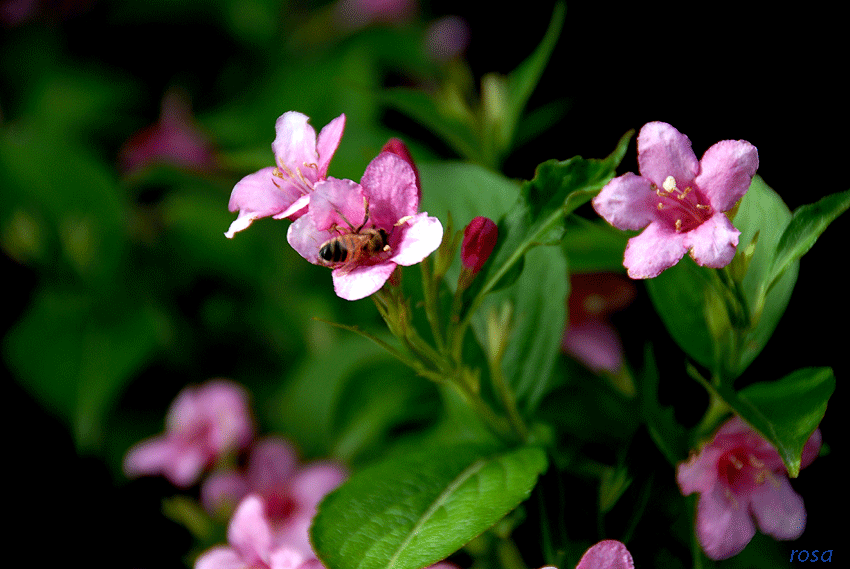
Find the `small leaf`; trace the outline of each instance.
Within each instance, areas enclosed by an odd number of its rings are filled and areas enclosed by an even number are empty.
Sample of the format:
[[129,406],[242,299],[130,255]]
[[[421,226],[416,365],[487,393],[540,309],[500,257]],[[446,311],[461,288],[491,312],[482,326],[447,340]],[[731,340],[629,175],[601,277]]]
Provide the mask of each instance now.
[[850,190],[829,195],[814,203],[801,206],[795,210],[777,245],[765,283],[768,291],[781,276],[791,264],[808,252],[829,224],[850,207]]
[[507,451],[474,444],[458,444],[453,446],[428,448],[393,457],[359,472],[327,497],[320,506],[311,531],[317,554],[328,569],[418,569],[444,559],[497,522],[529,496],[539,476],[547,467],[546,454],[538,447],[523,447]]
[[743,418],[760,432],[778,451],[792,478],[799,475],[802,451],[806,442],[820,423],[826,411],[827,403],[835,388],[835,376],[830,367],[800,369],[775,382],[760,382],[745,388],[730,403]]

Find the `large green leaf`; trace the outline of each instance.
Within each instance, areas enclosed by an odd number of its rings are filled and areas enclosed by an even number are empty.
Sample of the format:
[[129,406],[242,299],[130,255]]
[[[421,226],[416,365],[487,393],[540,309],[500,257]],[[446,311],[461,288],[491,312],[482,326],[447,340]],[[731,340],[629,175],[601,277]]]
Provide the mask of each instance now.
[[426,448],[393,457],[357,473],[321,503],[311,531],[313,542],[318,556],[329,569],[418,569],[444,559],[497,522],[529,496],[539,476],[547,467],[546,455],[540,448],[528,446],[506,451],[473,444],[459,444],[454,446]]
[[771,336],[788,303],[797,276],[797,264],[790,264],[787,271],[761,303],[760,284],[768,273],[773,251],[790,217],[790,212],[777,194],[756,175],[734,218],[734,225],[740,230],[739,249],[747,247],[758,234],[754,252],[749,262],[743,282],[743,296],[750,310],[762,303],[763,308],[759,314],[751,314],[753,319],[737,341],[731,333],[725,334],[711,333],[706,318],[707,311],[723,309],[725,299],[718,294],[712,269],[698,266],[689,257],[647,282],[650,298],[671,336],[688,355],[702,365],[712,370],[721,369],[734,377],[739,376],[761,351]]
[[850,190],[829,195],[815,203],[802,206],[795,210],[791,219],[777,244],[769,271],[764,282],[765,288],[769,290],[791,265],[810,249],[829,224],[850,207]]

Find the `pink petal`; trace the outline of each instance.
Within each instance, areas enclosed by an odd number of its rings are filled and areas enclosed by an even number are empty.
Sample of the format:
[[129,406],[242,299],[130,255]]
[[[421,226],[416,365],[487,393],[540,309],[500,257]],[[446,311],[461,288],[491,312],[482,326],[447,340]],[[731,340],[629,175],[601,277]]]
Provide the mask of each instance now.
[[237,551],[229,547],[219,546],[211,549],[200,556],[195,562],[194,569],[245,569],[245,563]]
[[806,513],[803,500],[792,488],[788,479],[782,474],[774,474],[750,492],[751,510],[758,523],[759,528],[762,532],[780,540],[789,540],[798,538],[804,532],[806,521]]
[[319,264],[319,259],[318,254],[321,245],[330,238],[331,233],[327,231],[319,231],[316,227],[313,221],[313,216],[308,213],[299,218],[290,225],[287,231],[287,240],[291,247],[310,263]]
[[332,273],[335,293],[341,298],[352,301],[364,298],[378,291],[388,279],[397,266],[394,262],[389,261],[375,265],[358,267],[347,273],[341,269],[335,269]]
[[123,468],[126,475],[131,478],[144,475],[162,474],[165,464],[170,463],[179,451],[177,440],[162,436],[147,439],[133,446],[128,452],[124,459]]
[[744,549],[755,534],[755,528],[746,503],[739,498],[727,497],[719,485],[710,492],[702,493],[698,502],[696,531],[701,545],[707,556],[712,559],[719,560],[734,556]]
[[247,228],[256,219],[279,214],[288,208],[301,194],[299,190],[287,182],[273,175],[274,167],[267,167],[244,177],[233,188],[228,207],[231,212],[239,211],[239,216],[231,225],[226,235],[230,239],[237,232]]
[[639,134],[637,144],[639,168],[641,175],[655,183],[660,189],[668,176],[673,176],[679,187],[685,187],[695,178],[699,171],[699,162],[691,147],[691,141],[671,125],[663,122],[650,122],[643,126]]
[[343,113],[326,125],[319,134],[317,144],[317,150],[319,157],[318,167],[319,179],[325,178],[329,163],[338,147],[344,130],[346,118]]
[[624,544],[615,540],[605,540],[597,543],[587,550],[577,565],[576,569],[633,569],[634,565],[632,557]]
[[300,471],[292,482],[291,489],[294,498],[301,508],[308,512],[314,512],[316,507],[327,494],[338,487],[347,477],[347,470],[337,463],[329,461],[325,462],[317,462],[306,466]]
[[286,209],[274,216],[274,219],[281,219],[288,218],[294,221],[307,213],[310,199],[310,194],[305,194],[297,199]]
[[276,437],[268,437],[255,443],[252,449],[247,469],[247,477],[252,488],[261,491],[275,486],[295,475],[298,461],[296,451],[288,442]]
[[688,249],[685,241],[684,234],[678,234],[661,223],[653,222],[639,235],[629,239],[624,255],[624,265],[628,270],[629,276],[634,279],[645,278],[654,278],[663,271],[678,263]]
[[443,227],[437,218],[428,216],[426,212],[422,212],[405,222],[405,229],[400,243],[394,244],[394,254],[391,260],[395,263],[405,266],[413,265],[420,262],[438,248],[442,241],[443,233]]
[[272,552],[269,558],[269,565],[270,569],[298,569],[305,560],[305,556],[299,551],[285,546],[279,547]]
[[361,180],[362,185],[369,200],[370,218],[375,225],[386,229],[390,228],[403,217],[417,214],[419,205],[418,190],[416,183],[416,174],[408,162],[392,152],[382,152],[368,165]]
[[212,515],[220,512],[231,513],[249,491],[249,486],[244,476],[235,470],[222,470],[213,473],[206,477],[201,486],[200,493],[201,502],[205,510]]
[[250,495],[241,502],[233,516],[228,527],[227,534],[228,541],[239,554],[249,567],[261,562],[265,562],[271,552],[273,540],[270,524],[266,518],[262,499],[256,495]]
[[[337,227],[346,233],[351,232],[363,224],[366,215],[364,197],[364,189],[358,184],[348,179],[337,179],[331,177],[317,184],[310,196],[309,214],[318,231],[327,231]],[[371,200],[370,200],[370,214],[369,227],[376,221],[372,218]]]
[[280,171],[297,175],[298,170],[308,181],[314,182],[319,179],[318,170],[319,158],[316,148],[317,142],[315,130],[308,123],[309,118],[300,112],[290,111],[280,116],[275,123],[276,137],[272,144],[272,148]]
[[725,140],[715,144],[706,151],[700,163],[701,170],[694,182],[708,199],[713,208],[717,211],[725,212],[733,208],[736,202],[741,199],[748,189],[759,164],[758,152],[755,146],[746,141]]
[[204,469],[214,458],[213,454],[197,446],[184,446],[181,451],[175,454],[168,463],[163,466],[163,474],[174,484],[179,487],[188,487],[195,483],[201,473]]
[[608,371],[612,373],[618,372],[622,366],[623,356],[623,348],[616,330],[611,325],[599,320],[588,320],[578,324],[570,324],[563,340],[564,350],[594,372]]
[[677,481],[684,496],[697,492],[708,492],[714,487],[717,480],[717,465],[720,458],[725,452],[725,448],[710,443],[698,453],[692,454],[687,462],[680,463],[677,467]]
[[816,429],[807,441],[803,448],[801,460],[801,468],[807,467],[819,454],[822,442],[822,438],[820,430]]
[[591,202],[595,211],[609,223],[615,227],[626,230],[641,230],[656,218],[656,209],[655,194],[652,189],[650,179],[632,173],[628,173],[610,181]]
[[721,268],[729,264],[735,255],[740,233],[723,213],[718,212],[702,224],[685,234],[685,246],[691,250],[691,256],[699,265],[714,268]]

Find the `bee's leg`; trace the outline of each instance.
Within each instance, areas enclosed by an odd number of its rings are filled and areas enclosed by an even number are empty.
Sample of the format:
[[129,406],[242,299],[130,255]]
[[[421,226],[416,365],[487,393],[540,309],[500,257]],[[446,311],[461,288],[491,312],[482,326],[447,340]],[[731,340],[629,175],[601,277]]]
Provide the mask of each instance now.
[[368,201],[366,196],[364,195],[363,199],[364,205],[365,214],[363,222],[354,232],[358,234],[367,223],[369,219],[369,206]]

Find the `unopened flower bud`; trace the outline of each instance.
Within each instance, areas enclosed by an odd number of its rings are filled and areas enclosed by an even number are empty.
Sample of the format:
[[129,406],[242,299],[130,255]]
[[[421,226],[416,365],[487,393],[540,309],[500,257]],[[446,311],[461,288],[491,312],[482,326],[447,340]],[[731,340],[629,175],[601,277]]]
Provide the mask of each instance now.
[[461,258],[463,267],[471,271],[474,276],[480,270],[491,254],[498,238],[498,229],[495,223],[487,217],[479,216],[474,218],[464,230],[464,235],[461,248]]

